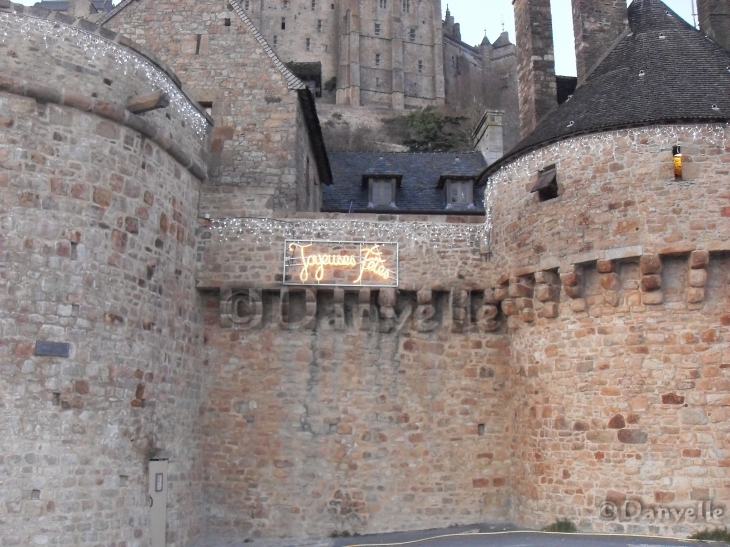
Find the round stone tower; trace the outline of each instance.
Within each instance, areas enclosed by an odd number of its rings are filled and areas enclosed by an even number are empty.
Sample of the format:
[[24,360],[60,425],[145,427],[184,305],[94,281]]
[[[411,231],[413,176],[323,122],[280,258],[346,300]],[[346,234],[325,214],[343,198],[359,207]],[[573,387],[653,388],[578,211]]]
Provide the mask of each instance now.
[[151,545],[148,470],[149,460],[167,460],[167,546],[187,545],[201,530],[200,483],[201,479],[196,420],[201,392],[201,331],[194,280],[198,188],[206,173],[202,159],[210,120],[165,66],[123,37],[65,15],[4,3],[0,9],[0,357],[0,401],[1,411],[0,472],[2,536],[5,545],[121,545],[139,547]]
[[688,25],[659,0],[635,0],[629,9],[630,32],[610,50],[569,101],[550,114],[515,150],[487,170],[495,292],[510,327],[516,396],[513,411],[513,519],[535,527],[567,516],[584,530],[684,535],[703,528],[726,527],[730,496],[726,487],[730,461],[727,428],[730,381],[730,197],[728,190],[730,99],[725,91],[730,83],[730,54]]

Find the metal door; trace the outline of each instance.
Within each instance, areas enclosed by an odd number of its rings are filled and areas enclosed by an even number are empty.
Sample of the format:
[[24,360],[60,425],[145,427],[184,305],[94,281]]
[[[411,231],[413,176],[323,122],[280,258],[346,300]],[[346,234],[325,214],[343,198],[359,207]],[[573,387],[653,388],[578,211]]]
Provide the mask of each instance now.
[[149,493],[151,500],[151,522],[150,526],[151,536],[151,547],[165,547],[166,543],[166,526],[168,461],[166,460],[154,460],[149,462]]

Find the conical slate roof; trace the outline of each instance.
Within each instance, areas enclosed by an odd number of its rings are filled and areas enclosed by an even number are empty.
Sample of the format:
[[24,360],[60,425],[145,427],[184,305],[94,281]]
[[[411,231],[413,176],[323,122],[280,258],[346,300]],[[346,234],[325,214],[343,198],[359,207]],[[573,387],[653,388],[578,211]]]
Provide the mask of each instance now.
[[518,156],[551,143],[581,134],[594,133],[621,128],[685,122],[730,122],[730,53],[685,22],[660,0],[634,0],[629,9],[629,28],[624,36],[589,75],[584,83],[578,87],[571,98],[538,123],[537,128],[504,157],[489,168],[487,174]]

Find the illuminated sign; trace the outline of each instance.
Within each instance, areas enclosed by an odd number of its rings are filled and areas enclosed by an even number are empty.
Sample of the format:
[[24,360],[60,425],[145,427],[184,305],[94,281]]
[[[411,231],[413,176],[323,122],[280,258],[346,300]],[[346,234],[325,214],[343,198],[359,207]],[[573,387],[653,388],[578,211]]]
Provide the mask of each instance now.
[[398,243],[378,243],[287,240],[285,249],[284,284],[289,285],[361,286],[366,287],[398,287]]

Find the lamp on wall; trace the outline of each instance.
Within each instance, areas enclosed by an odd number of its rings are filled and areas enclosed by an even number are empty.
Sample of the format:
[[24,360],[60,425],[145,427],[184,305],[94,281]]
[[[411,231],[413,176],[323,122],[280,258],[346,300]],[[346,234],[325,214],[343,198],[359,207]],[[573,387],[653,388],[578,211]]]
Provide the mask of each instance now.
[[673,156],[674,170],[675,180],[682,180],[682,160],[681,145],[675,145],[672,150]]

